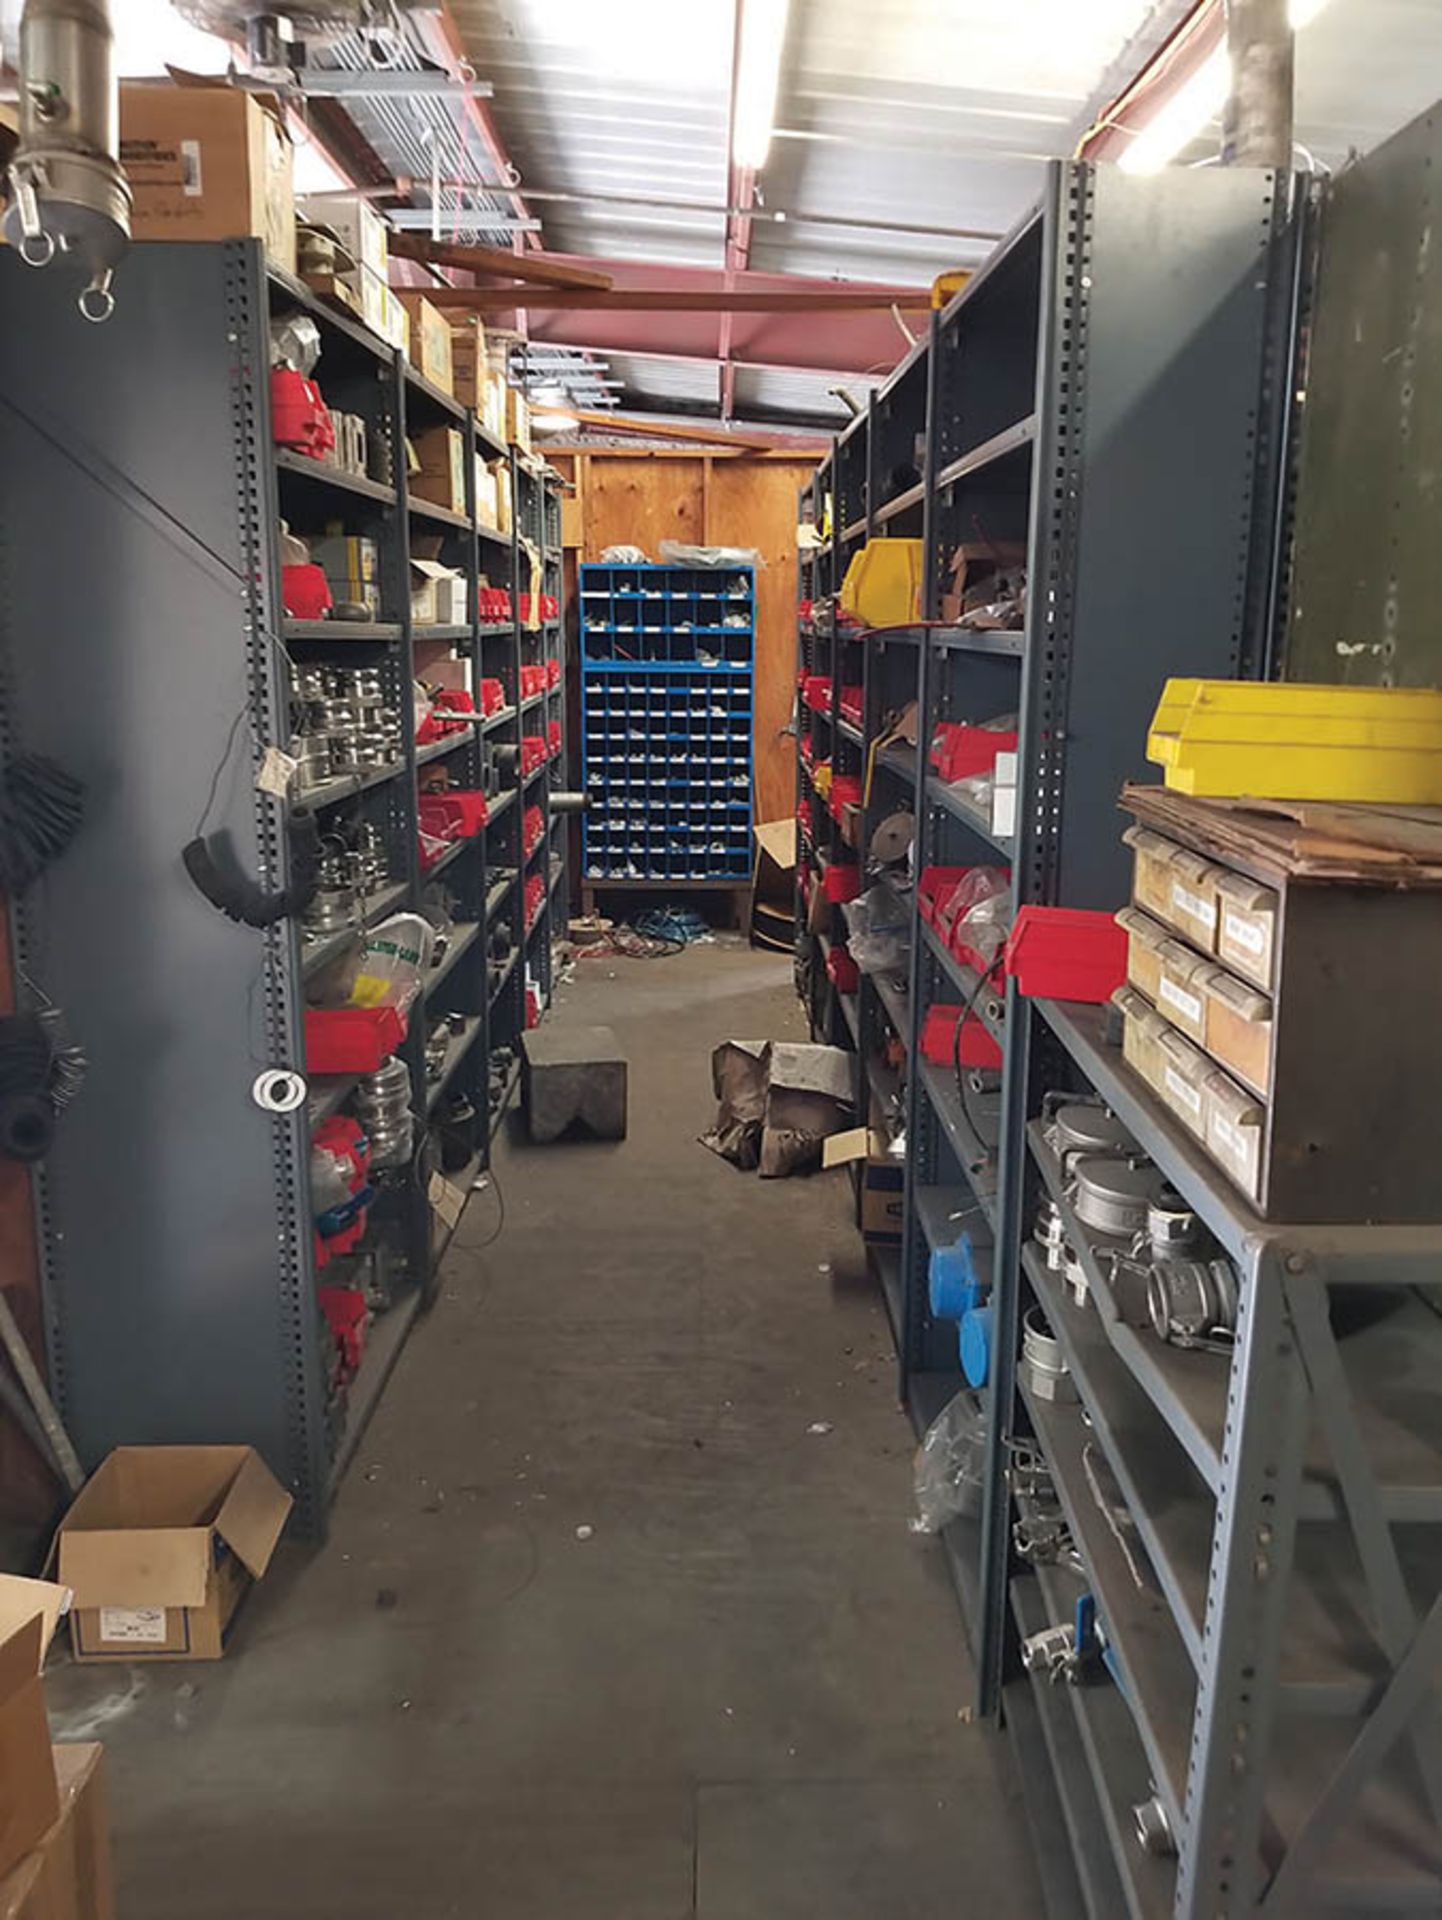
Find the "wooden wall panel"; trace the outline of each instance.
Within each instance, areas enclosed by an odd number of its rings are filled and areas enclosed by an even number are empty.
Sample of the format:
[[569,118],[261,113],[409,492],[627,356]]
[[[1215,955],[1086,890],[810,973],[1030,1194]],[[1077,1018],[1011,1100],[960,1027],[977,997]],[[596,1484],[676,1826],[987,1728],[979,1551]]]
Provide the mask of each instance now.
[[609,545],[634,544],[644,549],[652,559],[659,559],[659,545],[663,538],[698,544],[704,540],[703,511],[703,460],[699,458],[613,456],[587,455],[581,493],[584,518],[584,559],[597,561]]
[[756,547],[764,564],[757,569],[757,638],[755,727],[756,820],[791,818],[795,807],[795,740],[787,730],[792,719],[796,664],[796,560],[795,537],[798,494],[812,470],[812,462],[719,459],[712,464],[708,506],[708,543]]
[[789,817],[794,809],[794,741],[787,731],[792,712],[795,666],[795,530],[798,493],[813,469],[812,461],[723,456],[594,452],[571,459],[557,455],[554,464],[576,480],[583,523],[582,557],[597,561],[608,544],[635,544],[657,559],[662,539],[756,548],[764,561],[757,574],[757,649],[755,743],[757,820]]

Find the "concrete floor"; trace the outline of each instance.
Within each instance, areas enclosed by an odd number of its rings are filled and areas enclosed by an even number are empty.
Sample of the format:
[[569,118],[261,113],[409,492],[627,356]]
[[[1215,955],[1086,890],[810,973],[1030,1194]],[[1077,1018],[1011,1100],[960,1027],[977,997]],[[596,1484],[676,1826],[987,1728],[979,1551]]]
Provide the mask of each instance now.
[[630,1138],[620,1145],[507,1146],[499,1165],[506,1225],[492,1247],[496,1195],[476,1196],[451,1255],[441,1302],[412,1338],[341,1493],[325,1550],[287,1549],[249,1604],[224,1663],[111,1671],[59,1666],[49,1685],[59,1732],[108,1742],[124,1920],[950,1920],[1040,1915],[1028,1841],[1004,1746],[962,1717],[972,1691],[954,1599],[938,1548],[907,1534],[911,1433],[896,1405],[889,1335],[851,1227],[844,1176],[762,1183],[695,1144],[710,1116],[709,1049],[725,1035],[803,1037],[786,961],[728,944],[657,962],[583,962],[557,1017],[614,1024],[631,1057]]

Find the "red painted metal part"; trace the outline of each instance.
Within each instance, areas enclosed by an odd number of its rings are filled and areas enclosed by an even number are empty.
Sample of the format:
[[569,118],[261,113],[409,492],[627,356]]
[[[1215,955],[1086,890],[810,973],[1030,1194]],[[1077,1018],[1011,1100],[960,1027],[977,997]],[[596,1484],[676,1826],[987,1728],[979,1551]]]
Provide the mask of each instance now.
[[[866,312],[734,315],[731,333],[731,355],[737,365],[789,371],[886,374],[899,361],[906,347],[888,311],[882,308]],[[655,354],[714,363],[720,359],[722,314],[576,311],[533,311],[530,337],[537,342],[580,347],[600,352]],[[689,291],[876,291],[914,302],[918,289],[865,282],[833,282],[748,270],[727,274],[726,268],[697,268],[556,254],[558,260],[602,267],[612,275],[616,289],[666,287]]]

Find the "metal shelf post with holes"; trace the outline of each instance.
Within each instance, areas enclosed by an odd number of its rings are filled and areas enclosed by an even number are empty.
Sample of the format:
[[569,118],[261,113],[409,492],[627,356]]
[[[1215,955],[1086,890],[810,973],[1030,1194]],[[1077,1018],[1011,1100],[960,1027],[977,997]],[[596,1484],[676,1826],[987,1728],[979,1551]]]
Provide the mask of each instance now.
[[[254,1443],[296,1496],[298,1528],[322,1534],[330,1497],[434,1278],[446,1235],[427,1195],[438,1164],[463,1191],[482,1167],[517,1080],[516,1048],[525,1015],[519,903],[523,649],[516,541],[477,516],[478,474],[514,456],[386,343],[265,262],[256,242],[136,246],[112,322],[76,338],[62,290],[0,258],[0,400],[25,451],[2,475],[5,752],[46,752],[84,779],[91,799],[78,843],[12,914],[21,977],[64,1008],[92,1069],[35,1181],[52,1380],[85,1464],[124,1441]],[[309,1010],[332,997],[363,933],[399,910],[442,909],[443,933],[389,1070],[373,1075],[308,1071]],[[332,416],[348,416],[336,458],[317,458],[274,443],[270,328],[285,315],[305,316],[321,343],[315,377]],[[290,885],[308,820],[319,837],[320,889],[305,914],[240,926],[201,897],[180,856],[197,835],[268,893]],[[320,1205],[314,1148],[350,1116],[371,1145],[360,1236],[342,1250]],[[289,617],[283,529],[308,543],[356,617]],[[436,786],[486,799],[465,834],[421,837]],[[302,764],[289,790],[259,776],[270,748],[295,751]],[[443,612],[415,594],[417,557],[448,582]],[[410,448],[444,446],[450,491]],[[412,699],[418,677],[437,692],[429,734]],[[300,1104],[265,1105],[288,1073]],[[56,698],[56,661],[83,701]],[[57,550],[86,555],[85,565],[56,570]]]
[[[1372,1531],[1361,1551],[1391,1605],[1392,1642],[1326,1694],[1331,1708],[1371,1687],[1377,1728],[1309,1772],[1285,1740],[1269,1745],[1286,1671],[1272,1572],[1297,1574],[1294,1451],[1314,1415],[1330,1344],[1320,1300],[1345,1280],[1377,1279],[1388,1253],[1422,1256],[1393,1236],[1349,1250],[1281,1236],[1305,1260],[1310,1336],[1274,1321],[1279,1247],[1248,1239],[1243,1286],[1267,1302],[1232,1362],[1183,1352],[1093,1310],[1078,1324],[1032,1238],[1045,1170],[1035,1156],[1044,1093],[1091,1085],[1130,1123],[1109,1052],[1064,1008],[1034,1005],[969,953],[937,909],[939,890],[980,865],[1004,875],[1006,903],[1118,908],[1129,884],[1116,799],[1125,780],[1144,778],[1146,726],[1168,675],[1255,675],[1270,658],[1298,297],[1302,198],[1290,179],[1260,172],[1172,170],[1152,179],[1057,163],[1039,205],[963,289],[823,461],[800,506],[817,531],[800,557],[797,976],[815,1037],[858,1051],[858,1116],[907,1143],[901,1234],[870,1242],[898,1347],[902,1392],[919,1432],[963,1385],[962,1351],[986,1420],[981,1500],[943,1534],[977,1668],[979,1707],[1002,1715],[1031,1754],[1026,1792],[1035,1819],[1068,1833],[1072,1857],[1049,1893],[1058,1914],[1251,1914],[1270,1871],[1291,1900],[1322,1852],[1329,1810],[1347,1785],[1375,1787],[1387,1708],[1417,1710],[1417,1649],[1397,1588],[1396,1551]],[[871,976],[836,960],[878,826],[906,810],[916,821],[911,867],[889,870],[910,935],[909,967]],[[918,620],[873,631],[839,615],[833,596],[867,543],[897,535],[921,541]],[[1097,1621],[1108,1657],[1077,1687],[1019,1670],[1019,1640],[1084,1619]],[[1387,1913],[1436,1894],[1426,1867],[1388,1877],[1360,1845],[1328,1881],[1327,1899]],[[1080,1401],[1056,1406],[1016,1378],[1024,1315],[1037,1304],[1061,1331]],[[950,729],[988,727],[1016,737],[988,778],[947,777]],[[968,582],[1024,574],[1024,613],[968,618]],[[969,1299],[959,1308],[931,1288],[933,1255],[952,1253],[967,1234]],[[1119,1545],[1093,1489],[1114,1479],[1140,1540]],[[1401,1858],[1416,1863],[1416,1805],[1385,1802]],[[1348,1514],[1360,1532],[1369,1502],[1342,1435]],[[1017,1525],[1024,1543],[1065,1538],[1061,1558],[1014,1552]],[[1176,1179],[1183,1162],[1164,1144],[1158,1162]],[[1170,1415],[1146,1399],[1165,1380]],[[914,725],[889,724],[914,700]]]
[[755,632],[754,573],[750,567],[588,563],[579,571],[584,777],[594,799],[583,825],[586,893],[615,887],[682,891],[696,886],[745,892],[751,872],[752,774]]

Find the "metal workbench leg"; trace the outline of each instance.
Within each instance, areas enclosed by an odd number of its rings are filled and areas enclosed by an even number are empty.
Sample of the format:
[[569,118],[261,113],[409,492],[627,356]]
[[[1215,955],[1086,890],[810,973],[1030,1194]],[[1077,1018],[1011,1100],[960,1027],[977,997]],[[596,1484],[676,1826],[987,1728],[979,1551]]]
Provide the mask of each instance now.
[[1231,1363],[1197,1693],[1174,1908],[1179,1920],[1216,1920],[1254,1912],[1261,1874],[1260,1841],[1270,1745],[1277,1704],[1277,1678],[1310,1412],[1307,1380],[1287,1308],[1280,1261],[1271,1247],[1253,1252],[1239,1300],[1236,1350]]

